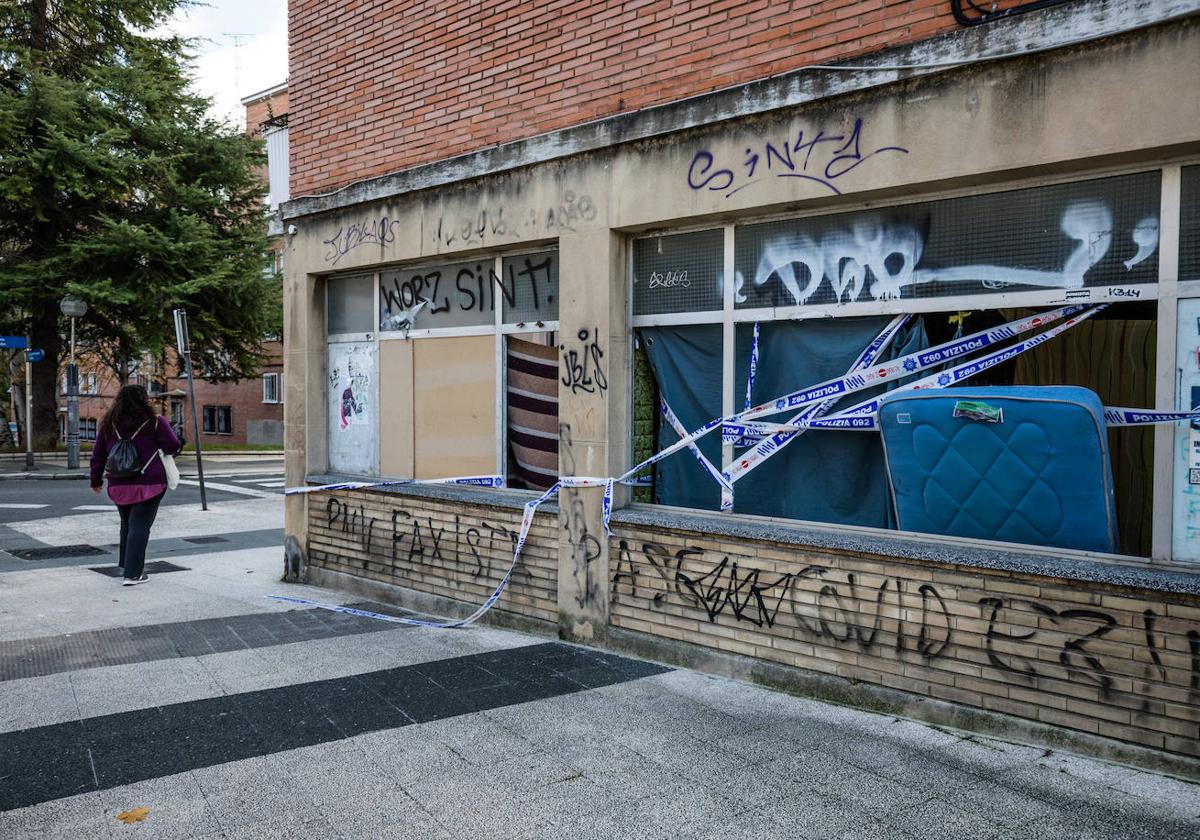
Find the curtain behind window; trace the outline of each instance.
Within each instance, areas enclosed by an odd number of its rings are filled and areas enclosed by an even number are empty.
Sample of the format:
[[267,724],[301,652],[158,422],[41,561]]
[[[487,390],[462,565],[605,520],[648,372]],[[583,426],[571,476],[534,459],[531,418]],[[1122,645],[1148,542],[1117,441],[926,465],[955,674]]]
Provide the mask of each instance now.
[[[881,444],[877,433],[811,430],[735,484],[735,512],[859,526],[892,527],[892,517]],[[756,405],[800,388],[844,374],[866,346],[892,319],[883,316],[794,322],[790,321],[765,322],[761,325],[759,360],[751,401]],[[660,392],[689,431],[720,415],[721,371],[721,327],[717,325],[644,328],[640,333]],[[712,510],[719,509],[719,489],[690,452],[684,450],[658,463],[656,475],[656,502]],[[736,333],[734,394],[739,411],[743,406],[754,325],[741,324]],[[928,346],[923,323],[919,321],[899,335],[879,358],[884,361]],[[715,465],[720,465],[720,435],[716,430],[700,441],[700,448]],[[679,439],[667,423],[662,424],[658,442],[660,450]],[[882,389],[847,396],[842,407],[858,403]],[[783,423],[792,413],[761,419]]]

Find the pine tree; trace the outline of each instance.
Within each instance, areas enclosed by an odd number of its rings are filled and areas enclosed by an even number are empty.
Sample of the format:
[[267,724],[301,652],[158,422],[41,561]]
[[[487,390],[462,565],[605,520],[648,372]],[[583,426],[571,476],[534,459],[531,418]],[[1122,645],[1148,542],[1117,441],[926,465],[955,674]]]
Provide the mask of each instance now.
[[161,359],[174,339],[171,309],[183,306],[189,313],[191,338],[206,377],[231,380],[258,374],[263,334],[279,331],[279,282],[265,275],[266,221],[259,170],[264,160],[261,143],[205,115],[209,102],[190,88],[188,42],[152,33],[183,5],[183,0],[19,0],[0,5],[0,330],[20,334],[29,329],[34,346],[45,350],[45,360],[35,365],[33,433],[35,448],[53,447],[57,433],[55,385],[64,329],[58,302],[68,293],[88,301],[90,312],[78,325],[82,342],[126,381],[130,361],[146,353]]

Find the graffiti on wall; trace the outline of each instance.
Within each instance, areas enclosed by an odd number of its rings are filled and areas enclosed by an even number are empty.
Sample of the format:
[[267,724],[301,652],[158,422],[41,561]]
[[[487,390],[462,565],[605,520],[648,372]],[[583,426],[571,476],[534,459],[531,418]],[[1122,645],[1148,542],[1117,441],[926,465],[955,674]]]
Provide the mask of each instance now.
[[[859,574],[813,564],[785,573],[764,571],[722,554],[718,560],[700,547],[669,548],[661,544],[621,539],[611,584],[612,601],[657,610],[680,606],[701,612],[711,624],[726,621],[762,629],[797,630],[802,637],[875,653],[915,654],[930,662],[950,654],[954,645],[978,645],[994,677],[1029,685],[1044,676],[1093,686],[1102,698],[1114,690],[1114,671],[1104,662],[1103,640],[1119,626],[1116,616],[1090,606],[1056,609],[1034,598],[983,596],[976,601],[985,630],[965,635],[956,631],[955,613],[935,585],[873,575],[870,584]],[[1186,630],[1187,655],[1182,657],[1177,647],[1169,654],[1159,626],[1160,616],[1148,608],[1142,613],[1140,646],[1134,653],[1148,679],[1179,682],[1181,673],[1185,674],[1183,687],[1200,700],[1200,628]],[[1164,657],[1169,655],[1177,665],[1169,672]]]
[[332,367],[327,371],[331,402],[335,405],[338,421],[336,428],[341,432],[352,426],[363,425],[369,422],[371,416],[370,405],[372,393],[373,361],[366,352],[355,353],[345,353],[344,362],[336,367]]
[[440,247],[480,245],[502,241],[527,239],[540,235],[551,235],[575,231],[579,225],[595,220],[598,214],[597,206],[591,195],[565,190],[559,202],[542,207],[511,209],[502,204],[482,207],[471,214],[440,215],[430,238]]
[[[332,497],[326,501],[325,512],[328,527],[339,534],[359,541],[365,554],[357,561],[364,569],[369,568],[371,555],[390,560],[389,567],[393,575],[413,567],[428,566],[467,573],[474,579],[495,582],[507,569],[519,535],[506,526],[491,523],[481,518],[454,513],[452,524],[423,512],[414,512],[397,506],[385,511],[368,510],[363,504]],[[532,572],[519,560],[513,574],[513,582],[532,579]]]
[[[899,299],[903,290],[931,283],[977,282],[982,288],[992,290],[1018,285],[1069,290],[1084,288],[1086,273],[1107,256],[1114,243],[1113,213],[1108,204],[1097,200],[1082,200],[1066,205],[1059,220],[1059,230],[1075,244],[1058,271],[993,264],[970,264],[937,268],[919,267],[926,239],[914,224],[886,224],[877,217],[859,216],[845,229],[829,231],[818,239],[802,234],[784,234],[764,241],[752,280],[756,288],[772,282],[780,284],[793,304],[804,305],[820,292],[838,302]],[[1126,272],[1145,261],[1158,249],[1158,217],[1148,215],[1127,233],[1129,239],[1120,243]],[[735,296],[738,304],[748,301],[745,276],[740,271],[735,274]]]
[[580,329],[577,334],[577,342],[560,344],[563,368],[561,383],[575,393],[582,392],[590,394],[599,393],[603,395],[607,390],[608,384],[604,362],[604,353],[599,343],[599,332],[598,327]]
[[377,427],[375,402],[376,350],[373,342],[335,343],[328,344],[326,371],[326,389],[329,459],[330,468],[334,471],[361,475],[374,472]]
[[544,252],[504,260],[502,273],[497,274],[494,261],[479,261],[383,273],[380,286],[380,330],[403,329],[418,323],[421,327],[458,326],[468,323],[490,324],[497,304],[520,308],[525,317],[542,317],[549,320],[558,316],[554,308],[557,292],[557,252]]
[[702,149],[695,152],[687,170],[687,185],[694,191],[720,192],[728,198],[758,182],[776,178],[798,179],[817,185],[829,194],[840,195],[839,179],[876,157],[907,155],[909,150],[900,146],[874,145],[866,138],[863,119],[857,117],[848,133],[827,133],[824,129],[813,132],[801,128],[795,132],[757,141],[747,147],[739,164],[721,162],[710,150]]
[[399,221],[391,219],[387,215],[373,218],[366,218],[361,221],[338,227],[330,238],[323,240],[326,249],[324,258],[327,263],[336,266],[340,260],[353,250],[362,246],[373,244],[382,247],[394,242]]

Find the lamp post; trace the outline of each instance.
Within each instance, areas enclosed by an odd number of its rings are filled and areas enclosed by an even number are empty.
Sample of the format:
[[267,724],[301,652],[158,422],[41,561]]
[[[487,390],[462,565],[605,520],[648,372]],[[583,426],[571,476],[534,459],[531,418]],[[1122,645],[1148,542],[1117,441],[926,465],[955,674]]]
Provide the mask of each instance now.
[[79,381],[78,370],[75,360],[75,319],[86,315],[88,309],[86,302],[68,295],[60,303],[60,310],[64,316],[69,317],[71,322],[70,345],[70,359],[67,369],[67,468],[72,469],[79,469]]

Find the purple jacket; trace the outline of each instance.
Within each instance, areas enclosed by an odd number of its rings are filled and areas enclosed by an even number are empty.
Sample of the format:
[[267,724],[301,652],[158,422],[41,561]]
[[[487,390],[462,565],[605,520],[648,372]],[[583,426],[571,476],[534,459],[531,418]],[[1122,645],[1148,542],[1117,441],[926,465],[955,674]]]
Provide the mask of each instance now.
[[[147,423],[133,439],[138,455],[139,465],[145,465],[152,457],[153,460],[142,474],[124,478],[109,478],[110,486],[133,485],[166,485],[166,475],[160,459],[154,456],[160,447],[166,455],[178,455],[183,446],[165,417],[157,416]],[[104,470],[110,449],[118,439],[111,428],[105,427],[97,430],[97,438],[91,454],[90,466],[92,487],[102,486],[105,475]],[[136,431],[137,425],[127,429],[121,428],[121,437],[128,438]]]

